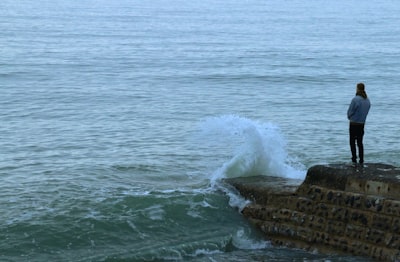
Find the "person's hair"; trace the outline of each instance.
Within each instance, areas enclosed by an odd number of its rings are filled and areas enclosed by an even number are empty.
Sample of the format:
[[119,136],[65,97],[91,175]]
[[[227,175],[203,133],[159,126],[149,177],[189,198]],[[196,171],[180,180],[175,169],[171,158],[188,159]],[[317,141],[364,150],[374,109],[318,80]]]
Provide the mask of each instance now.
[[367,99],[367,95],[365,91],[365,87],[364,83],[358,83],[357,86],[357,90],[356,95],[362,96],[365,99]]

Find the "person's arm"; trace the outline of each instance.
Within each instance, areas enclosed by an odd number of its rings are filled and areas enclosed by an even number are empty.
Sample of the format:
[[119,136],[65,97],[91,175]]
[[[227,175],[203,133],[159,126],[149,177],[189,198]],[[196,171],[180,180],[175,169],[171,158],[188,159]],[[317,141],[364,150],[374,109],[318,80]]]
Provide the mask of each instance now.
[[356,110],[356,104],[354,99],[353,99],[350,104],[347,112],[347,116],[350,121],[351,118],[354,114]]

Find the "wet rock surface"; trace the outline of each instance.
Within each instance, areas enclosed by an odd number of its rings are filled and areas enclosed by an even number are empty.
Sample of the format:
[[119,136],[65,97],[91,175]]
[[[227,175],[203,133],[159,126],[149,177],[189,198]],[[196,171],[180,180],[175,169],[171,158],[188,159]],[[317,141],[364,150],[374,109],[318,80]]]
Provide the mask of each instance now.
[[361,167],[342,164],[318,165],[310,168],[304,181],[262,176],[226,179],[225,182],[233,186],[246,198],[253,201],[241,211],[245,216],[263,231],[273,244],[331,253],[348,253],[359,256],[365,256],[384,261],[400,261],[400,169],[390,165],[378,163],[369,163]]

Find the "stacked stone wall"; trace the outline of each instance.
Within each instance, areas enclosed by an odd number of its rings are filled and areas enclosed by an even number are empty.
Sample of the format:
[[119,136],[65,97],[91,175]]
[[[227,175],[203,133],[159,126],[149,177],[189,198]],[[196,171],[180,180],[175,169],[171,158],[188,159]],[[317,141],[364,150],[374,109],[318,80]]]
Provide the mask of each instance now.
[[[244,208],[242,213],[264,232],[273,244],[319,251],[319,252],[346,253],[358,256],[366,256],[383,261],[400,261],[400,201],[393,188],[398,189],[400,183],[391,180],[387,181],[373,180],[373,177],[362,177],[345,174],[349,177],[340,176],[338,186],[328,184],[326,176],[319,180],[311,177],[299,186],[295,191],[287,192],[280,192],[264,190],[258,185],[256,190],[252,191],[252,184],[231,183],[243,194],[254,201]],[[335,180],[330,176],[329,183]]]

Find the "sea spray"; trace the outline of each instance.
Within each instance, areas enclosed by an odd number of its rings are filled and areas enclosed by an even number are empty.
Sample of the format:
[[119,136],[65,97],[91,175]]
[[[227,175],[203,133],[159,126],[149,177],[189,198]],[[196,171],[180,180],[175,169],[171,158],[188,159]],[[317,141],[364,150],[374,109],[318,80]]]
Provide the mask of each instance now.
[[272,244],[268,241],[267,241],[259,239],[251,234],[255,234],[248,229],[243,228],[239,228],[236,233],[233,237],[232,239],[232,243],[236,248],[241,249],[264,249],[270,246]]
[[199,136],[204,144],[211,151],[215,153],[217,157],[223,156],[222,162],[210,176],[210,180],[213,185],[220,179],[230,177],[238,177],[260,175],[264,175],[300,179],[304,178],[305,172],[301,164],[295,162],[288,155],[286,149],[286,142],[278,126],[271,123],[264,123],[239,116],[233,115],[221,115],[223,116],[210,117],[203,120],[199,125]]

